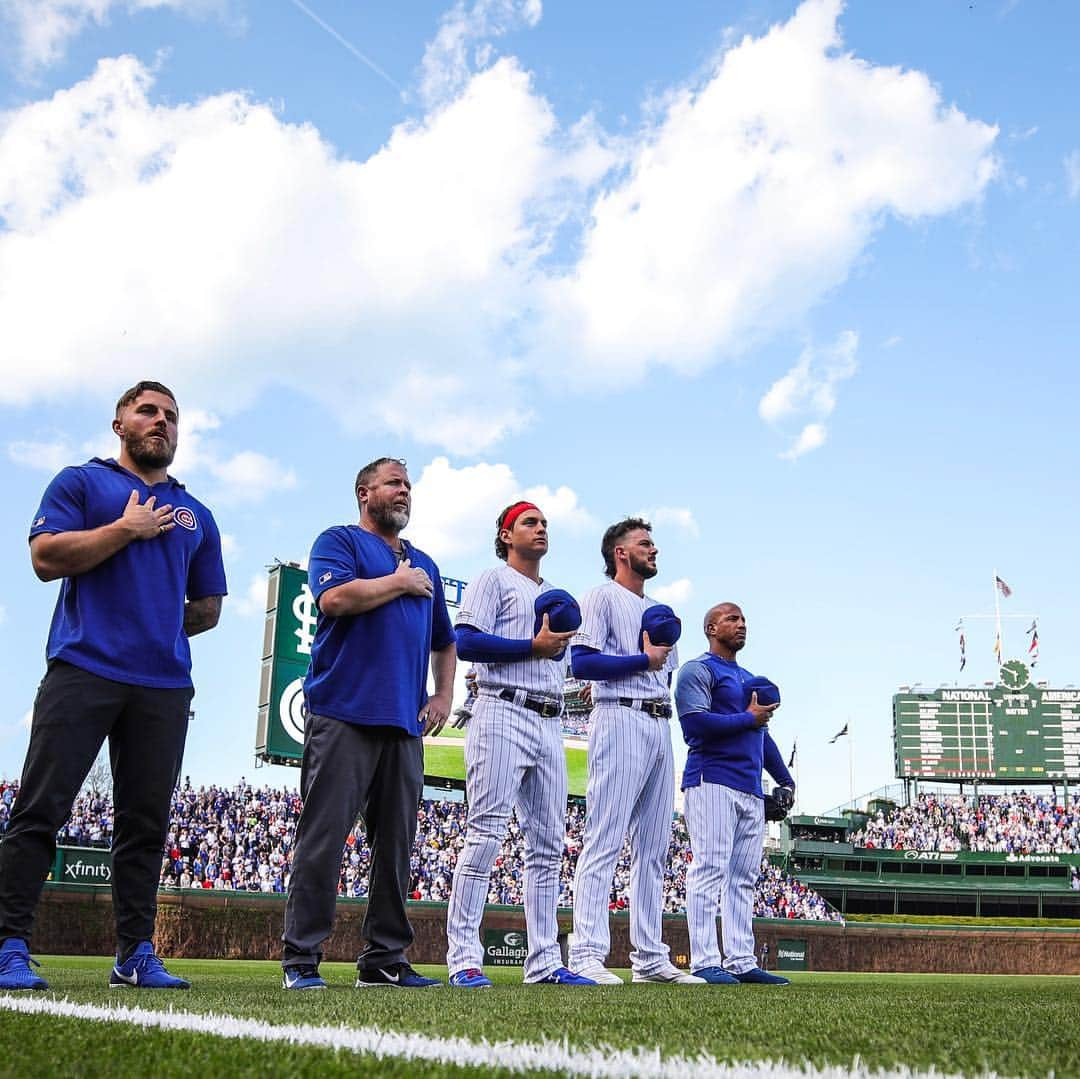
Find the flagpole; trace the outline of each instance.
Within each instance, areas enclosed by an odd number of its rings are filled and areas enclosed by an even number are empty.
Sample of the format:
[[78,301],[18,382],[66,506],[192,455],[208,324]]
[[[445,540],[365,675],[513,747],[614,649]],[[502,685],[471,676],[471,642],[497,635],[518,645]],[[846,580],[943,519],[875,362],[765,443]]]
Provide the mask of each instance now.
[[847,728],[848,732],[849,746],[849,800],[851,809],[855,810],[854,799],[854,785],[853,754],[853,736],[851,730],[851,722],[849,718]]
[[795,778],[796,782],[795,795],[795,808],[798,809],[801,787],[800,779],[799,760],[797,752],[797,741],[795,747],[796,751],[795,760]]
[[999,667],[1004,661],[1005,655],[1004,644],[1002,636],[1002,626],[1000,612],[1000,589],[998,584],[999,578],[996,569],[993,572],[993,587],[995,607],[996,641],[998,645],[997,659]]

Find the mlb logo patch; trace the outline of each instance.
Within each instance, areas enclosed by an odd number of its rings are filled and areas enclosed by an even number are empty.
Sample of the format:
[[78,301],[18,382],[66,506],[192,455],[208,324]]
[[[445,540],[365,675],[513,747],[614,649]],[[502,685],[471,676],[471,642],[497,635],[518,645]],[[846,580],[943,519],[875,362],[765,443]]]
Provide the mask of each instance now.
[[197,520],[193,512],[187,507],[181,507],[174,512],[173,519],[175,523],[188,530],[194,532],[197,528]]
[[332,571],[328,571],[319,577],[319,583],[321,585],[327,583],[332,577]]
[[32,527],[38,527],[45,523],[46,517],[43,515],[35,520]]

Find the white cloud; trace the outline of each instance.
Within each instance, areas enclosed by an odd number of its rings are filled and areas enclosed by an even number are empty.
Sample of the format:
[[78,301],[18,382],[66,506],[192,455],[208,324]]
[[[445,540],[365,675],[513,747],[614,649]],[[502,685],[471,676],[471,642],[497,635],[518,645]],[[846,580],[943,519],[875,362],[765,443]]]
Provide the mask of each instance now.
[[837,26],[841,0],[806,0],[792,18],[757,39],[748,37],[718,58],[702,83],[671,94],[658,120],[643,135],[624,177],[595,200],[580,260],[564,278],[548,283],[545,325],[552,355],[567,354],[575,382],[634,379],[655,363],[692,373],[795,320],[845,279],[881,225],[890,217],[912,220],[947,213],[978,198],[999,169],[990,151],[998,130],[946,106],[934,84],[921,72],[872,65],[844,50]]
[[1064,164],[1066,173],[1068,194],[1070,198],[1075,199],[1080,198],[1080,150],[1073,150],[1065,157]]
[[855,356],[858,345],[858,335],[850,330],[841,333],[832,347],[825,349],[805,348],[795,366],[772,385],[759,403],[759,415],[767,422],[774,423],[800,413],[811,412],[825,418],[833,412],[836,402],[835,392],[837,383],[852,376],[858,368]]
[[[0,743],[9,739],[25,737],[26,732],[30,731],[32,725],[33,713],[32,709],[27,711],[17,720],[0,721]],[[1,779],[4,773],[0,772]]]
[[242,593],[228,596],[225,602],[226,608],[234,611],[243,617],[251,617],[257,615],[265,614],[267,599],[267,574],[263,572],[252,576],[246,589]]
[[856,352],[858,347],[858,335],[850,330],[841,332],[833,345],[825,348],[805,347],[796,364],[770,387],[759,403],[759,414],[763,420],[775,426],[796,418],[810,416],[819,421],[805,425],[790,449],[780,456],[793,459],[821,446],[825,442],[826,428],[820,421],[832,415],[836,405],[836,387],[839,382],[851,377],[857,370]]
[[649,589],[649,593],[653,598],[674,608],[688,600],[693,592],[692,582],[687,578],[680,578],[667,585]]
[[[843,51],[836,25],[840,0],[807,0],[790,20],[723,53],[697,85],[675,91],[642,133],[614,142],[588,117],[564,131],[515,59],[476,55],[476,43],[539,19],[538,2],[481,0],[452,10],[429,54],[426,74],[444,72],[446,96],[422,118],[399,124],[379,151],[363,162],[344,159],[309,125],[292,125],[242,94],[222,93],[191,104],[154,104],[151,72],[131,56],[102,61],[92,76],[52,97],[0,115],[0,353],[11,361],[0,404],[21,404],[84,391],[103,396],[155,355],[186,402],[205,403],[205,386],[238,411],[275,383],[313,398],[348,431],[384,431],[473,455],[527,425],[546,385],[581,389],[613,381],[628,387],[652,364],[696,372],[796,319],[844,279],[888,216],[912,220],[950,212],[978,199],[998,169],[991,150],[997,131],[947,106],[924,74],[870,64]],[[231,464],[264,486],[282,479],[268,459],[233,458]],[[303,359],[318,354],[321,379],[310,378]]]
[[[0,280],[0,353],[15,360],[0,395],[9,404],[109,386],[140,371],[148,354],[156,357],[185,401],[196,402],[212,376],[217,398],[243,408],[270,382],[313,394],[351,430],[391,430],[472,453],[526,420],[516,392],[520,375],[500,335],[526,306],[529,276],[541,246],[526,208],[540,194],[567,182],[561,159],[546,143],[555,126],[548,105],[532,93],[527,75],[512,61],[500,61],[472,79],[460,97],[421,122],[401,124],[382,149],[362,164],[340,159],[312,127],[282,124],[270,109],[232,93],[173,108],[150,104],[151,73],[133,58],[102,61],[93,76],[66,91],[0,118]],[[322,378],[313,381],[299,357],[318,353]]]
[[10,40],[17,50],[19,66],[24,74],[30,74],[40,68],[57,62],[63,58],[68,42],[91,23],[102,25],[107,22],[112,11],[119,8],[131,14],[150,9],[167,8],[194,16],[204,16],[215,12],[224,14],[228,6],[227,0],[4,0],[0,5],[0,25],[8,26],[12,35]]
[[[455,469],[445,457],[437,457],[423,469],[413,488],[413,514],[406,535],[416,545],[437,559],[481,552],[493,548],[496,519],[504,507],[521,498],[535,502],[548,519],[552,545],[557,548],[560,532],[580,533],[595,526],[595,521],[579,501],[577,494],[570,487],[523,486],[508,465],[482,463]],[[446,572],[451,572],[453,567],[439,566]]]
[[683,507],[670,507],[663,506],[641,511],[638,515],[647,520],[656,528],[670,525],[684,532],[691,537],[696,538],[700,535],[700,529],[691,509]]
[[458,0],[443,17],[435,37],[427,46],[421,65],[420,95],[429,105],[445,102],[459,93],[467,83],[475,68],[488,66],[494,55],[489,39],[499,37],[514,29],[534,27],[539,22],[542,12],[541,0],[476,0],[469,6],[462,0]]
[[221,547],[223,556],[226,561],[238,557],[242,550],[242,548],[234,535],[229,533],[222,533],[220,537],[221,541]]
[[[234,504],[258,502],[272,494],[295,488],[297,481],[296,472],[273,458],[252,450],[230,452],[206,434],[220,428],[220,420],[213,414],[197,409],[183,412],[177,453],[169,472],[184,478],[196,473],[209,474],[216,482],[210,498],[224,500]],[[15,441],[7,444],[7,455],[15,463],[53,473],[69,465],[97,456],[105,458],[118,456],[118,443],[115,436],[103,434],[99,440],[83,442],[81,452],[65,441]]]
[[14,441],[7,444],[8,458],[17,464],[51,473],[55,473],[75,460],[74,450],[63,441],[46,442],[34,441]]
[[805,425],[789,449],[780,455],[785,459],[793,460],[820,447],[825,443],[827,436],[826,426],[818,422]]
[[6,621],[7,613],[6,607],[0,603],[0,626]]

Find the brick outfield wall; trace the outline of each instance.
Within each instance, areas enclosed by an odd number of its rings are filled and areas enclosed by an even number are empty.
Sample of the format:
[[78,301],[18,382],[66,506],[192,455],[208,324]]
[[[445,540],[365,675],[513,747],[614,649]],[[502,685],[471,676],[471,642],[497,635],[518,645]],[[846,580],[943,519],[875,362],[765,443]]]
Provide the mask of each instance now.
[[[806,969],[828,971],[1017,974],[1080,974],[1080,929],[927,927],[756,920],[757,949],[766,941],[774,965],[781,938],[807,941]],[[162,956],[193,958],[279,959],[284,897],[208,892],[160,893],[155,939]],[[115,948],[110,890],[106,889],[47,887],[38,910],[31,948],[39,954],[109,955]],[[409,959],[418,964],[444,964],[446,955],[445,904],[413,904],[409,913],[416,935]],[[328,960],[352,961],[363,946],[361,928],[367,905],[363,901],[339,902],[336,926],[324,949]],[[629,967],[629,917],[623,915],[611,917],[611,966]],[[666,916],[663,933],[676,961],[685,964],[689,951],[686,921],[682,917]],[[525,929],[523,913],[518,909],[492,908],[485,914],[484,928]],[[558,918],[564,931],[571,929],[571,915],[567,911]]]

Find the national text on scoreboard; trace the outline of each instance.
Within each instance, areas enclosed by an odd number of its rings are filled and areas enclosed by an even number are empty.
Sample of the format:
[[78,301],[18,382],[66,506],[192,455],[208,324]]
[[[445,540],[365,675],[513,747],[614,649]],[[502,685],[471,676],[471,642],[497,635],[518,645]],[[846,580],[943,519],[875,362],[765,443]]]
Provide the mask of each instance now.
[[1015,660],[1002,667],[1002,682],[990,687],[946,687],[920,692],[898,692],[893,699],[894,739],[896,774],[899,778],[947,780],[980,780],[1015,783],[1080,780],[1080,688],[1053,689],[1029,683],[1026,666]]

